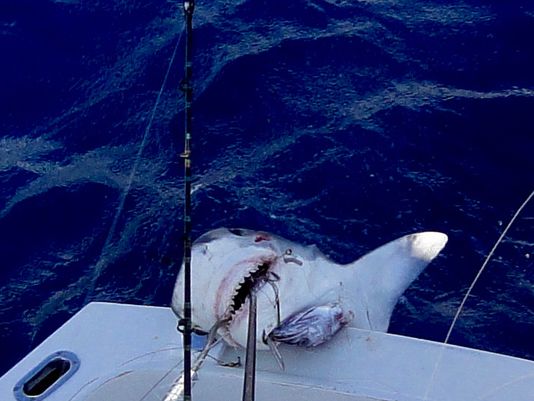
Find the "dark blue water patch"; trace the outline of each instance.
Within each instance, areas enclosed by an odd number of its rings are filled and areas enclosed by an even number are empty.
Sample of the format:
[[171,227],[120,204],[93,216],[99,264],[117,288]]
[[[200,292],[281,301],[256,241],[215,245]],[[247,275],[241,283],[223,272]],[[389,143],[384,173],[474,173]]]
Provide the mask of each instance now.
[[[148,247],[119,256],[109,263],[98,278],[95,290],[90,297],[91,301],[95,300],[121,302],[149,305],[157,304],[164,305],[169,305],[175,278],[180,268],[180,258],[169,260],[163,259],[161,254],[155,252],[156,248],[152,249]],[[176,240],[180,237],[172,239]]]
[[[264,106],[256,110],[260,112],[274,106],[270,103],[280,98],[286,99],[308,93],[309,82],[303,82],[303,78],[314,80],[320,86],[331,84],[335,87],[339,84],[338,77],[342,75],[344,84],[352,90],[361,91],[376,86],[376,81],[366,76],[365,82],[359,78],[358,66],[375,66],[380,73],[375,77],[380,82],[392,75],[403,74],[402,66],[395,62],[385,51],[374,44],[357,37],[343,38],[328,37],[313,39],[284,40],[278,45],[262,53],[245,55],[225,64],[219,73],[209,92],[204,92],[198,100],[199,108],[208,102],[218,107],[211,111],[231,115],[235,107],[250,104]],[[320,91],[317,95],[324,95]]]
[[35,178],[40,177],[38,173],[18,167],[13,167],[0,172],[0,210],[2,210],[6,205],[8,201],[17,191],[17,190],[30,182]]
[[[288,40],[264,53],[244,56],[226,64],[207,90],[200,95],[195,104],[197,119],[202,125],[197,129],[203,134],[200,139],[200,148],[223,149],[230,143],[246,144],[251,142],[251,134],[256,141],[269,136],[287,135],[296,128],[319,127],[331,120],[333,129],[341,109],[329,106],[341,97],[349,104],[357,100],[358,95],[382,85],[387,75],[396,75],[402,68],[377,47],[358,38],[345,39],[335,38],[325,38],[316,40]],[[373,78],[363,80],[357,65],[367,65],[376,63],[380,65]],[[348,48],[363,48],[361,54],[344,50]],[[315,81],[312,87],[303,77]],[[209,153],[204,153],[207,158],[214,157]],[[336,65],[336,74],[331,68]]]
[[531,73],[534,63],[534,52],[523,42],[533,35],[532,17],[525,14],[521,8],[514,9],[507,4],[505,12],[492,13],[492,8],[501,8],[496,5],[490,5],[489,10],[483,9],[470,20],[448,24],[439,24],[431,19],[419,21],[411,30],[404,26],[397,30],[397,34],[406,47],[402,52],[406,51],[412,56],[413,68],[421,78],[436,80],[444,84],[479,90],[501,89],[513,86],[527,86],[533,84]]
[[[26,2],[31,4],[19,4],[7,11],[17,28],[16,35],[4,39],[6,62],[2,63],[1,72],[3,92],[1,99],[2,108],[10,119],[24,125],[24,119],[30,119],[56,113],[73,100],[73,95],[69,94],[69,88],[91,71],[85,58],[97,57],[114,51],[114,40],[111,33],[93,29],[95,24],[105,27],[112,27],[111,23],[102,16],[92,19],[86,15],[71,14],[72,8],[48,2]],[[32,9],[33,13],[26,13],[28,7]],[[104,19],[99,22],[100,17]]]
[[[403,295],[395,307],[392,315],[388,332],[417,337],[439,342],[443,342],[455,311],[452,306],[449,312],[453,315],[446,316],[440,311],[436,311],[436,306],[438,302],[432,298],[433,294],[428,289],[436,280],[428,277],[435,275],[436,266],[429,266],[414,283]],[[418,291],[418,288],[426,288],[428,291]]]
[[0,375],[2,375],[10,368],[22,359],[32,349],[31,344],[31,333],[29,333],[30,329],[27,324],[20,321],[4,319],[0,323],[0,337],[4,344],[17,344],[17,347],[3,347],[2,354],[3,364],[0,370]]
[[506,76],[505,82],[499,82],[502,86],[506,85],[529,86],[534,83],[531,72],[534,67],[534,49],[528,45],[529,41],[527,38],[534,36],[534,17],[524,14],[524,10],[519,9],[507,15],[500,12],[497,21],[495,37],[497,54],[493,65],[489,64],[484,65],[488,72],[492,69],[492,74],[495,78],[499,75],[501,77]]
[[207,231],[221,226],[250,228],[255,229],[269,230],[273,228],[274,223],[267,213],[263,212],[253,205],[245,206],[243,204],[238,208],[234,207],[243,199],[240,194],[229,188],[224,185],[211,185],[194,194],[194,208],[196,235],[200,235]]
[[45,193],[38,195],[16,204],[0,222],[0,230],[8,235],[0,244],[0,253],[2,254],[5,268],[3,278],[8,277],[8,270],[14,274],[13,270],[16,266],[25,265],[35,259],[39,259],[51,251],[53,256],[55,249],[60,249],[66,245],[79,240],[84,236],[91,236],[95,234],[94,221],[105,221],[105,210],[109,205],[110,199],[114,199],[114,192],[108,187],[99,184],[89,183],[81,183],[67,188],[63,187],[52,188]]
[[265,0],[261,1],[249,1],[243,3],[237,7],[234,17],[242,19],[244,22],[255,23],[255,16],[259,16],[262,19],[269,21],[286,21],[301,25],[313,27],[326,27],[328,22],[328,14],[319,6],[303,0],[299,0],[289,3],[279,0],[270,1]]
[[533,320],[525,321],[518,317],[523,315],[516,315],[504,310],[490,303],[481,303],[472,307],[472,318],[468,319],[461,317],[456,327],[451,336],[450,343],[470,347],[476,347],[476,344],[484,344],[484,349],[492,352],[503,353],[507,349],[515,349],[508,354],[522,358],[531,359],[534,355],[534,349],[529,338],[532,328]]
[[456,181],[456,186],[467,189],[474,198],[479,194],[490,195],[493,205],[502,204],[517,205],[534,183],[533,177],[525,176],[525,171],[534,170],[534,165],[530,149],[534,148],[534,138],[527,133],[531,130],[532,122],[529,115],[532,105],[532,99],[519,97],[502,97],[494,99],[458,99],[448,103],[449,111],[434,110],[430,113],[420,112],[399,108],[389,110],[381,116],[395,131],[395,135],[403,135],[410,140],[405,142],[406,157],[421,162],[427,160],[427,166],[441,171],[445,168],[444,176]]
[[[484,271],[473,289],[473,298],[479,302],[485,301],[491,306],[485,306],[489,311],[517,313],[522,310],[527,313],[519,313],[525,316],[524,321],[526,323],[534,324],[534,316],[529,315],[528,310],[534,301],[534,295],[530,289],[534,283],[534,280],[525,273],[534,263],[525,257],[525,250],[513,250],[507,249],[507,245],[502,243],[489,261]],[[501,290],[505,288],[509,290],[506,293]],[[479,308],[483,311],[483,306]]]
[[528,97],[513,97],[507,98],[503,97],[478,101],[474,100],[463,102],[462,110],[467,116],[464,120],[464,140],[466,145],[485,157],[484,164],[497,167],[489,174],[494,178],[500,178],[500,182],[506,186],[506,182],[519,187],[528,187],[534,184],[534,177],[530,177],[530,182],[517,182],[519,177],[523,180],[523,172],[534,169],[534,160],[530,149],[534,149],[534,137],[530,133],[534,128],[534,122],[531,117],[531,111],[534,106],[534,98]]
[[123,35],[127,31],[129,43],[140,40],[144,27],[160,12],[157,7],[150,7],[150,3],[134,4],[121,8],[110,7],[107,3],[92,3],[90,8],[83,8],[83,2],[72,4],[57,2],[44,2],[25,1],[11,3],[2,6],[2,17],[14,25],[13,34],[1,37],[4,61],[0,67],[0,82],[2,89],[0,104],[4,114],[0,128],[12,135],[18,135],[31,127],[26,123],[35,119],[58,114],[82,96],[81,88],[90,83],[89,79],[94,76],[102,67],[114,62],[119,54],[123,52]]
[[124,91],[117,91],[94,103],[84,110],[78,113],[77,118],[65,124],[61,122],[59,128],[51,127],[53,134],[49,137],[62,143],[63,151],[70,155],[85,152],[108,145],[117,145],[125,143],[131,143],[133,138],[141,141],[148,122],[149,111],[137,116],[131,114],[130,106],[133,102],[148,105],[154,100],[151,96],[149,100],[146,95]]

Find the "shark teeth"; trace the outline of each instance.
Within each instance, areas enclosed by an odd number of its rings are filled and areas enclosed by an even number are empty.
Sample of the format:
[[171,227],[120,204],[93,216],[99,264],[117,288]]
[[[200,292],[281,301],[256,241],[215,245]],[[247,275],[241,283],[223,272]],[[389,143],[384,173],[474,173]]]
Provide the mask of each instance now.
[[264,278],[267,276],[269,268],[272,264],[272,261],[265,261],[260,264],[250,269],[247,274],[239,282],[233,291],[229,307],[228,306],[226,314],[231,320],[236,313],[242,308],[246,301],[252,290],[263,284],[265,282]]

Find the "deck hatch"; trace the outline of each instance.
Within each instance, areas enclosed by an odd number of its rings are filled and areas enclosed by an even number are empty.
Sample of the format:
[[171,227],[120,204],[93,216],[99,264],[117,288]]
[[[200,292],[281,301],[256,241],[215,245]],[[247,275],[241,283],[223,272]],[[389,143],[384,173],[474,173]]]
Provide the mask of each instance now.
[[13,390],[17,401],[29,401],[27,400],[38,401],[43,400],[51,393],[58,388],[76,372],[80,364],[79,358],[74,353],[67,351],[59,351],[50,355],[24,376],[16,385]]

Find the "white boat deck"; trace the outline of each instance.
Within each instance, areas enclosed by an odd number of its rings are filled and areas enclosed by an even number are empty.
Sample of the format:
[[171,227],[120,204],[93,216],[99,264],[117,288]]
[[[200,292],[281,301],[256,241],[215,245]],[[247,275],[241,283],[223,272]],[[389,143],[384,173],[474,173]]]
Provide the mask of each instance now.
[[[413,401],[418,400],[439,401],[474,400],[495,401],[534,401],[534,362],[501,355],[389,334],[350,329],[345,329],[330,342],[314,349],[280,347],[286,367],[282,372],[269,352],[259,352],[257,364],[256,400],[359,401],[380,400]],[[163,400],[171,384],[180,373],[182,355],[181,336],[176,329],[176,318],[169,308],[99,303],[92,303],[85,307],[0,379],[0,400],[69,401],[120,401]],[[223,367],[214,358],[225,362],[244,361],[243,355],[232,348],[219,346],[212,350],[196,378],[193,390],[193,401],[224,400],[241,400],[243,381],[243,367]],[[20,388],[14,391],[25,375],[34,375],[40,362],[57,351],[70,351],[79,358],[79,367],[70,377],[40,395],[24,398]]]

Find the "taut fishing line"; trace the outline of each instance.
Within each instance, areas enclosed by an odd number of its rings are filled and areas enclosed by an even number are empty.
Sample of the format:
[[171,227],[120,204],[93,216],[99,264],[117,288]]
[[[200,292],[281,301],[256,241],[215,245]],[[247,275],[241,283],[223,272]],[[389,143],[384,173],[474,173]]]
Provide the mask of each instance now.
[[426,401],[431,390],[435,379],[436,373],[442,359],[444,349],[444,345],[448,344],[450,337],[468,298],[471,294],[472,291],[493,255],[496,249],[500,244],[519,215],[534,196],[534,189],[516,211],[503,231],[487,256],[464,296],[457,310],[444,341],[439,355],[433,370],[431,378],[424,395],[424,401]]
[[155,116],[174,61],[176,57],[177,52],[184,30],[182,27],[171,57],[163,80],[150,115],[150,117],[146,127],[136,155],[136,159],[128,177],[126,184],[121,194],[119,202],[114,217],[103,246],[98,260],[94,269],[88,289],[86,293],[84,304],[87,304],[89,298],[93,295],[98,277],[103,273],[107,260],[107,251],[112,241],[118,225],[119,219],[123,211],[126,199],[130,191],[139,166],[140,160],[146,146]]

